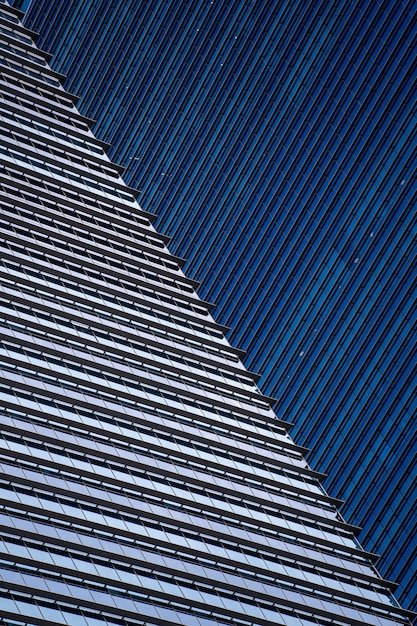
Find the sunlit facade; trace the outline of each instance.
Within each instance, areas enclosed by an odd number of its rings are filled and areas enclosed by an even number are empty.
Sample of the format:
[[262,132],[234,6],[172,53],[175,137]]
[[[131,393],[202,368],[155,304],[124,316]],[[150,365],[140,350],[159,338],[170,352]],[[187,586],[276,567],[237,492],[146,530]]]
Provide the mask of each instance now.
[[0,2],[0,109],[1,261],[0,265],[1,383],[1,504],[0,623],[9,626],[119,626],[221,626],[404,625],[408,617],[390,595],[391,584],[383,580],[372,566],[373,556],[363,551],[355,538],[356,529],[346,524],[291,438],[239,358],[210,314],[210,305],[196,297],[195,284],[180,271],[181,260],[168,252],[165,237],[157,233],[135,200],[135,193],[123,183],[118,166],[112,164],[89,129],[89,120],[78,113],[74,97],[61,87],[62,77],[48,67],[49,56],[34,46],[30,32],[20,25],[18,11]]
[[67,87],[81,96],[81,111],[97,120],[96,135],[111,144],[110,157],[127,168],[125,180],[139,190],[142,207],[158,216],[157,229],[172,237],[171,251],[187,259],[186,274],[201,282],[200,296],[216,303],[215,320],[231,328],[230,342],[247,351],[245,366],[261,374],[260,387],[265,394],[276,398],[279,417],[294,424],[291,433],[297,443],[312,449],[308,458],[313,468],[329,475],[325,485],[330,494],[345,501],[341,513],[353,524],[363,528],[360,538],[365,548],[382,556],[377,565],[383,575],[400,583],[397,595],[403,605],[417,610],[415,527],[416,372],[415,368],[416,278],[416,67],[417,5],[415,0],[366,2],[338,1],[201,1],[147,0],[139,3],[119,0],[32,0],[26,24],[41,33],[41,44],[54,53],[54,67],[68,75]]

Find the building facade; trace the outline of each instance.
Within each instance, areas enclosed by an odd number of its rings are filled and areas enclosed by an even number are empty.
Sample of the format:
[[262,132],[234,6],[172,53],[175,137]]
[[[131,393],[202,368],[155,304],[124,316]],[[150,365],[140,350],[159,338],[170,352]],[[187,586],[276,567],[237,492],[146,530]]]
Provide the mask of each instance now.
[[224,337],[224,329],[210,316],[210,305],[195,294],[195,283],[182,273],[180,259],[168,252],[165,236],[158,234],[126,185],[89,128],[89,121],[75,107],[76,98],[62,88],[62,76],[49,69],[49,56],[33,44],[32,33],[21,25],[19,11],[0,1],[0,125],[1,245],[0,280],[1,506],[0,623],[9,626],[138,626],[268,626],[356,625],[399,626],[407,623],[407,613],[398,607],[390,592],[392,585],[381,578],[372,565],[373,555],[362,550],[355,536],[356,529],[345,522],[303,457],[303,450],[293,442],[239,358],[240,354]]
[[369,2],[346,0],[297,2],[227,0],[223,2],[155,0],[141,2],[32,0],[26,24],[40,32],[42,45],[55,53],[54,67],[68,75],[67,87],[81,96],[81,111],[97,120],[95,132],[112,146],[110,156],[127,168],[125,180],[139,190],[142,206],[158,216],[157,229],[172,237],[171,251],[187,259],[187,275],[201,282],[200,296],[216,303],[216,321],[231,327],[231,342],[248,352],[245,362],[250,370],[260,372],[262,392],[277,398],[277,415],[294,424],[292,434],[298,444],[312,449],[308,460],[315,469],[330,475],[324,485],[333,496],[345,500],[341,513],[352,523],[363,528],[360,538],[365,548],[382,556],[378,564],[382,574],[400,583],[398,594],[402,604],[416,610],[415,509],[415,421],[416,404],[415,347],[416,203],[415,156],[416,134],[416,4],[413,0]]

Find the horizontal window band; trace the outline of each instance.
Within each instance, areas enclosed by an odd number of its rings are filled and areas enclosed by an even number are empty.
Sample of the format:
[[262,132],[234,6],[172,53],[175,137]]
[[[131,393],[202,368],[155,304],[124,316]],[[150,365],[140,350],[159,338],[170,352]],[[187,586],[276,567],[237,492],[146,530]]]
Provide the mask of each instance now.
[[[14,380],[10,390],[14,389],[28,394],[33,393],[35,400],[38,395],[40,400],[55,401],[71,407],[80,407],[80,410],[85,409],[94,415],[98,410],[101,414],[108,415],[110,419],[120,416],[121,421],[130,421],[133,425],[137,422],[149,428],[149,420],[145,411],[152,415],[152,405],[142,409],[134,408],[134,416],[130,417],[131,409],[122,405],[120,408],[125,408],[125,412],[118,413],[113,402],[111,410],[104,406],[97,407],[97,398],[91,397],[91,403],[81,398],[89,397],[79,392],[76,404],[72,397],[65,394],[64,389],[56,384],[50,385],[40,393],[35,379],[23,376],[21,380]],[[250,457],[262,463],[266,463],[266,467],[270,466],[272,471],[275,467],[278,472],[282,471],[309,478],[313,480],[322,478],[322,474],[314,471],[307,466],[303,468],[289,463],[285,464],[282,460],[276,461],[270,456],[266,457],[252,452]],[[172,411],[170,416],[166,406],[161,412],[155,411],[156,414],[175,423],[176,418],[180,420],[183,414],[187,422],[192,428],[193,422],[188,411]],[[215,426],[220,423],[198,415],[198,421]],[[216,447],[230,454],[230,445],[224,446],[216,440]],[[237,460],[244,460],[246,456],[242,453],[238,454],[236,449],[232,451]],[[184,430],[180,429],[171,431],[180,438],[185,436]],[[8,378],[1,375],[3,385],[9,383]],[[202,435],[199,442],[207,444],[206,438]],[[241,427],[239,432],[244,435],[248,432]],[[198,440],[198,436],[193,434],[192,439]],[[10,408],[16,408],[16,404],[12,404]],[[139,416],[143,411],[143,417]],[[240,428],[236,424],[236,429]],[[162,426],[158,429],[162,430]]]
[[[241,354],[241,351],[228,345],[222,344],[207,337],[202,338],[181,328],[181,333],[184,340],[189,340],[193,342],[201,343],[202,349],[204,351],[204,344],[213,349],[220,354],[221,352],[230,353],[237,356]],[[119,321],[122,316],[126,318],[126,327],[134,322],[136,317],[137,323],[144,322],[138,315],[132,318],[128,317],[126,312],[104,302],[98,302],[94,304],[108,314],[117,316]],[[66,292],[52,285],[43,285],[43,291],[47,297],[48,293],[52,296],[62,297]],[[166,333],[168,327],[154,319],[146,319],[146,325]],[[14,280],[16,285],[34,289],[35,282],[23,276],[18,281]],[[91,309],[91,302],[85,295],[81,293],[77,293],[75,302],[83,306],[85,305]],[[2,277],[10,282],[10,275],[0,267],[0,281]],[[41,291],[37,289],[37,294]],[[16,258],[10,255],[10,258]]]
[[[102,370],[111,374],[120,375],[118,364],[137,369],[139,375],[140,371],[147,372],[151,377],[162,376],[168,381],[172,380],[174,387],[177,382],[181,383],[184,378],[196,389],[201,386],[202,392],[217,393],[221,396],[226,397],[250,404],[252,402],[260,408],[267,410],[268,406],[262,395],[253,390],[243,388],[227,383],[227,378],[220,381],[215,379],[215,384],[210,374],[216,375],[220,378],[224,373],[220,370],[216,372],[209,372],[202,368],[198,368],[198,364],[183,360],[186,369],[179,364],[173,364],[173,356],[164,355],[162,350],[154,351],[155,357],[159,356],[170,362],[161,362],[156,358],[152,358],[152,352],[146,342],[144,345],[147,349],[140,353],[140,346],[134,348],[140,355],[119,348],[100,344],[100,336],[94,339],[54,328],[52,333],[48,324],[42,325],[34,321],[24,327],[21,318],[8,312],[7,316],[8,322],[3,322],[0,318],[0,332],[12,339],[9,332],[18,333],[21,344],[31,350],[40,350],[35,338],[42,341],[43,346],[47,349],[46,342],[50,345],[48,352],[53,358],[61,358],[61,346],[65,346],[74,353],[70,357],[68,353],[68,358],[81,365],[86,364],[89,358],[97,357],[101,361],[108,361],[108,364],[102,363]],[[200,398],[199,393],[190,389],[190,397]],[[291,447],[294,453],[297,449],[295,445]],[[0,309],[4,309],[0,297]],[[165,384],[161,382],[161,390]]]
[[[27,210],[29,206],[26,201],[28,197],[35,206],[34,214],[43,214],[48,216],[52,213],[56,218],[64,220],[73,220],[65,211],[70,208],[76,214],[73,219],[75,224],[79,226],[83,214],[96,218],[104,217],[121,226],[127,227],[133,232],[132,239],[136,228],[142,236],[157,236],[156,231],[150,228],[150,222],[155,216],[144,211],[138,206],[138,210],[133,211],[127,206],[118,209],[106,200],[95,200],[86,194],[80,193],[71,198],[67,196],[60,198],[55,197],[49,188],[43,187],[37,187],[19,178],[14,178],[15,172],[10,168],[10,176],[5,176],[5,169],[0,170],[0,179],[16,204]],[[183,276],[184,282],[198,285],[199,283]],[[169,241],[162,235],[158,235],[161,241]],[[16,192],[23,194],[20,199]],[[84,204],[87,197],[90,203]],[[54,184],[54,189],[60,187]],[[100,226],[97,233],[101,232]],[[91,222],[88,222],[90,228]],[[40,183],[44,182],[39,179]]]
[[[72,101],[75,107],[80,98],[76,95],[69,92],[61,90],[60,87],[52,85],[32,76],[21,72],[13,68],[6,66],[2,66],[1,71],[25,82],[31,87],[37,87],[46,93],[50,92],[55,95]],[[27,64],[31,69],[39,71],[39,67],[35,64],[32,65],[28,62],[24,64],[22,62],[22,67]],[[83,116],[85,121],[91,126],[95,121]],[[59,74],[57,75],[58,81],[65,77]],[[11,55],[5,58],[10,58],[13,62],[16,58]],[[50,69],[49,70],[52,77],[55,73]],[[36,101],[37,97],[36,94],[31,95]]]
[[[135,269],[140,273],[144,268],[144,260],[137,257],[124,257],[111,247],[112,241],[111,237],[105,242],[83,240],[79,241],[64,233],[57,236],[58,231],[43,227],[36,224],[32,231],[46,237],[50,238],[50,248],[41,245],[36,238],[28,237],[28,245],[50,257],[46,260],[52,263],[65,260],[74,266],[74,271],[79,271],[81,275],[83,267],[89,268],[97,274],[101,273],[105,278],[105,274],[109,274],[122,281],[139,283],[145,288],[153,290],[172,297],[201,309],[201,314],[205,314],[204,309],[209,312],[215,308],[214,304],[199,299],[195,293],[192,295],[182,290],[180,285],[181,277],[170,275],[165,286],[162,282],[150,285],[152,277],[148,268],[149,278],[139,274],[135,274]],[[88,246],[88,250],[98,255],[102,252],[104,261],[100,262],[81,255],[81,250],[78,257],[62,248],[59,249],[59,253],[52,247],[60,240],[65,243],[74,244],[78,247]],[[148,254],[156,257],[158,253],[149,243],[142,247],[138,246],[134,249],[139,253]],[[21,246],[24,241],[19,235],[13,235],[9,232],[8,239],[15,242]],[[224,330],[229,329],[213,320],[206,320],[211,324]],[[119,268],[117,262],[127,264],[133,267]],[[16,219],[16,225],[24,224],[23,220]],[[1,223],[0,232],[6,228],[6,224]],[[124,287],[124,289],[134,289],[134,285]],[[112,256],[117,264],[111,264]],[[171,281],[174,289],[170,288]],[[27,247],[29,254],[31,248]],[[176,280],[180,286],[175,285]],[[161,259],[166,258],[161,255]],[[168,261],[171,257],[166,257]]]
[[[195,586],[197,590],[207,588],[207,576],[189,573],[182,570],[177,570],[158,564],[152,564],[152,568],[148,565],[142,573],[137,562],[125,560],[119,553],[114,561],[106,552],[91,551],[82,555],[73,547],[74,554],[69,547],[69,558],[81,560],[91,558],[94,566],[94,557],[98,558],[97,565],[103,560],[105,566],[122,572],[131,566],[133,576],[137,569],[139,575],[155,577],[156,580],[168,578],[175,584],[179,573],[178,582],[186,585]],[[273,588],[289,590],[304,596],[308,602],[308,597],[317,596],[329,602],[340,602],[343,607],[344,601],[350,606],[358,600],[358,596],[335,588],[308,581],[303,581],[303,590],[298,590],[299,579],[282,574],[280,580],[270,581],[264,580],[254,581],[268,585],[272,593]],[[212,592],[220,595],[232,593],[238,600],[246,597],[254,602],[258,600],[270,603],[273,596],[266,591],[259,591],[254,584],[254,589],[250,589],[250,582],[253,578],[243,576],[238,570],[233,573],[227,569],[219,569],[224,575],[225,581],[220,581],[216,578],[212,585]],[[42,575],[46,577],[50,574],[62,575],[62,580],[70,580],[78,575],[88,589],[89,581],[104,585],[115,586],[128,592],[141,588],[129,583],[99,574],[87,573],[48,562],[39,561],[38,565],[42,571]],[[377,615],[381,609],[386,616],[388,605],[359,595],[362,610],[376,609]],[[34,560],[18,555],[14,556],[6,554],[2,556],[4,566],[5,562],[9,561],[11,565],[21,565],[31,568]],[[248,586],[238,586],[237,579],[248,580]],[[228,572],[235,579],[234,583],[226,581]],[[216,567],[206,564],[207,569],[216,569]],[[282,600],[275,599],[274,604],[279,605]],[[53,551],[53,547],[48,540],[48,547]],[[181,560],[178,556],[171,555],[171,558]],[[379,589],[380,594],[386,590]]]
[[[108,454],[108,463],[104,466],[111,471],[119,472],[124,475],[120,480],[104,474],[95,473],[93,468],[101,466],[98,457],[88,453],[88,449],[66,443],[65,450],[54,450],[54,443],[52,439],[45,438],[45,450],[62,458],[62,462],[52,461],[42,458],[40,464],[60,472],[74,474],[73,481],[77,482],[76,475],[91,479],[93,485],[96,480],[111,486],[117,491],[129,489],[130,494],[137,493],[137,497],[142,496],[141,489],[145,493],[151,494],[155,492],[153,488],[128,482],[130,474],[137,475],[138,481],[161,483],[166,484],[174,491],[176,489],[185,491],[202,490],[205,498],[225,499],[232,504],[243,507],[253,505],[260,507],[266,515],[278,515],[282,511],[291,515],[299,510],[301,522],[308,518],[310,522],[337,530],[341,529],[351,532],[353,527],[337,519],[335,510],[322,509],[326,512],[335,514],[333,518],[303,510],[303,506],[320,509],[320,502],[307,502],[305,498],[297,498],[297,490],[286,490],[286,485],[281,483],[282,491],[268,491],[268,485],[249,485],[242,481],[240,487],[253,488],[260,492],[256,497],[244,491],[238,492],[239,482],[231,476],[224,475],[224,479],[238,487],[234,489],[210,482],[210,467],[206,470],[193,468],[194,473],[200,473],[206,479],[189,477],[181,478],[181,474],[165,468],[165,473],[152,465],[130,459],[128,464],[115,455]],[[10,461],[25,462],[29,468],[34,463],[32,454],[2,448],[2,456]],[[38,447],[42,440],[31,434],[31,441],[25,441],[22,431],[15,431],[16,438],[21,439],[22,445],[29,447]],[[85,462],[91,465],[93,469],[83,469],[65,462],[65,458],[76,458],[81,455]],[[175,495],[179,502],[190,503],[190,507],[197,506],[194,501]],[[262,492],[275,496],[275,501],[262,496]],[[288,505],[276,501],[280,499],[289,500]],[[164,465],[170,465],[168,457]],[[62,454],[67,450],[68,454]]]
[[[21,318],[13,312],[15,305],[19,309],[27,310],[29,315],[34,318],[30,322],[31,327],[40,331],[44,330],[45,324],[38,321],[36,317],[48,316],[58,324],[79,326],[97,333],[103,333],[113,338],[115,344],[120,344],[120,348],[116,345],[108,346],[106,351],[123,356],[128,354],[132,357],[132,353],[125,350],[122,345],[125,341],[134,349],[147,351],[165,352],[168,358],[178,356],[190,361],[190,367],[198,367],[201,362],[203,370],[206,365],[208,374],[212,373],[211,368],[215,367],[218,373],[227,377],[229,373],[238,382],[249,385],[258,376],[234,365],[234,361],[226,364],[221,361],[214,361],[206,356],[204,352],[196,354],[185,348],[176,347],[172,342],[165,343],[161,340],[144,338],[139,334],[134,334],[130,329],[119,324],[117,327],[106,324],[107,319],[99,317],[97,312],[91,313],[87,319],[83,316],[81,312],[68,306],[57,308],[53,303],[45,305],[45,301],[33,294],[10,289],[0,282],[0,306],[10,308],[10,321],[22,322]],[[55,328],[54,335],[69,339],[75,336],[71,333]],[[97,346],[99,339],[89,340],[88,336],[83,335],[86,345]],[[144,324],[142,331],[149,334],[150,329]],[[32,307],[28,308],[28,302],[33,303]],[[307,450],[301,446],[299,450]],[[205,350],[202,345],[200,351]],[[147,358],[144,353],[143,358]],[[198,349],[198,345],[194,347]],[[219,351],[219,359],[221,355]]]
[[[256,574],[261,572],[261,579],[269,579],[272,584],[275,576],[278,581],[278,574],[268,569],[267,561],[276,556],[278,562],[284,566],[297,567],[307,566],[307,571],[315,571],[318,562],[301,554],[291,558],[291,553],[283,551],[275,551],[274,555],[256,549],[256,555],[266,561],[266,567],[260,571],[259,565],[255,566],[250,563],[236,563],[235,567],[230,568],[230,559],[220,555],[214,556],[205,552],[180,545],[175,553],[172,548],[172,543],[167,543],[162,540],[157,547],[153,542],[152,538],[143,535],[135,542],[127,538],[121,542],[122,537],[113,536],[105,539],[99,532],[101,540],[118,545],[124,545],[127,549],[148,550],[163,556],[188,559],[192,564],[195,556],[202,566],[222,569],[223,564],[225,573],[235,570],[241,575],[246,575],[241,571],[246,570],[257,578]],[[69,545],[104,558],[108,551],[94,547],[88,540],[87,528],[81,533],[72,527],[70,532],[74,534],[74,539],[62,539],[53,532],[56,524],[50,519],[51,534],[46,535],[19,527],[15,528],[11,519],[9,524],[0,526],[4,535],[41,542],[47,545],[55,545],[64,549]],[[356,584],[365,586],[368,582],[371,589],[376,585],[376,589],[387,590],[392,590],[398,587],[398,584],[382,579],[378,579],[359,571],[350,571],[333,563],[331,567],[326,563],[321,562],[319,571],[320,576],[329,577],[340,575],[340,580],[349,584]],[[115,561],[120,561],[135,565],[138,561],[133,555],[123,554],[118,551],[113,551]],[[287,581],[299,583],[299,579],[286,575]],[[97,533],[91,528],[92,535],[98,538]],[[42,525],[45,531],[46,521]],[[85,536],[85,543],[81,540]],[[309,583],[314,587],[315,583]]]
[[[196,454],[184,452],[184,448],[191,447],[194,443],[198,452],[198,446],[204,439],[192,439],[188,432],[189,440],[184,441],[181,450],[178,437],[177,445],[179,449],[173,450],[158,445],[157,439],[161,437],[159,429],[155,432],[155,441],[149,441],[152,435],[150,431],[143,430],[147,436],[147,440],[130,439],[120,433],[116,438],[112,432],[105,436],[102,428],[86,425],[79,421],[76,426],[69,420],[61,417],[60,421],[67,427],[62,430],[68,440],[68,433],[74,432],[74,436],[84,437],[86,441],[90,440],[96,443],[133,453],[142,457],[149,457],[165,464],[172,464],[179,467],[183,465],[195,472],[212,473],[216,478],[242,482],[245,486],[268,491],[269,487],[274,486],[273,492],[278,495],[282,492],[285,497],[300,497],[301,501],[312,506],[323,506],[336,505],[341,502],[324,494],[291,485],[281,479],[255,475],[250,469],[250,463],[246,471],[241,468],[237,469],[217,462],[215,458],[219,451],[216,446],[213,450],[213,459],[201,458]],[[20,436],[26,432],[16,425],[17,417],[13,417],[13,425],[4,422],[4,418],[0,418],[2,432]],[[41,424],[46,422],[45,415],[32,409],[29,416],[40,416],[42,420]],[[56,440],[52,435],[48,438],[45,434],[44,441],[52,445],[56,445]],[[69,445],[67,440],[68,448],[82,453],[85,448]],[[36,433],[31,430],[26,434],[35,440],[41,440]],[[4,412],[9,408],[24,408],[4,402]],[[286,477],[294,478],[294,474],[282,470],[281,474]],[[61,432],[54,422],[49,428],[56,432]],[[175,436],[175,432],[167,430],[166,436]],[[179,473],[171,472],[173,479],[177,478]],[[115,463],[119,462],[116,453],[113,459]],[[144,466],[154,467],[143,461]],[[135,432],[140,433],[141,429],[138,427]],[[25,421],[26,430],[29,427]],[[248,453],[247,460],[251,460]],[[270,467],[266,466],[270,472]],[[249,441],[253,445],[257,445]]]

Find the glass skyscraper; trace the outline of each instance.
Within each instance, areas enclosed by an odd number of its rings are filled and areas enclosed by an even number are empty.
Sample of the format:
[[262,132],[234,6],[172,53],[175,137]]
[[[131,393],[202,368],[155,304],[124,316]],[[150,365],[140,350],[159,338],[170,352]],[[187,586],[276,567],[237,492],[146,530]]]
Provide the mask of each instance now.
[[231,343],[247,351],[246,367],[260,373],[263,393],[277,398],[277,415],[294,424],[292,434],[298,444],[312,449],[308,460],[316,470],[330,474],[324,483],[330,494],[345,501],[341,511],[348,521],[363,528],[360,538],[366,549],[381,555],[378,565],[382,574],[398,582],[400,603],[416,610],[415,522],[416,376],[415,326],[416,272],[416,2],[401,0],[364,1],[342,0],[322,1],[160,0],[134,1],[32,0],[26,24],[41,33],[41,44],[54,53],[54,67],[68,75],[67,87],[81,96],[80,111],[96,120],[95,133],[112,146],[110,156],[127,168],[125,180],[139,190],[142,207],[158,215],[157,230],[173,237],[170,250],[187,259],[186,274],[201,283],[200,296],[216,303],[215,319],[231,328]]
[[294,443],[239,358],[240,354],[224,337],[224,329],[210,316],[210,305],[196,296],[194,283],[181,272],[182,260],[168,252],[165,236],[158,234],[120,175],[89,128],[89,120],[75,108],[76,98],[61,87],[62,77],[48,67],[49,54],[41,52],[19,20],[20,12],[0,1],[0,145],[1,227],[0,296],[1,489],[0,623],[9,626],[152,626],[289,626],[336,625],[399,626],[407,623],[408,613],[397,606],[390,593],[392,585],[380,577],[372,565],[373,555],[362,550],[355,536],[357,529],[345,523],[319,481],[320,475],[308,467],[301,448]]

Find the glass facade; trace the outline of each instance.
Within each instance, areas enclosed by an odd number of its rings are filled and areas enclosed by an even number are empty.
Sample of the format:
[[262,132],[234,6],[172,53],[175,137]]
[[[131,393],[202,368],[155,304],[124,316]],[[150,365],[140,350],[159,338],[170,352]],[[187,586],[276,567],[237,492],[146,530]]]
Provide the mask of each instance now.
[[156,228],[172,238],[171,251],[187,259],[186,274],[201,282],[200,296],[216,303],[215,319],[231,328],[230,341],[247,352],[246,367],[261,374],[260,387],[264,393],[277,398],[276,411],[281,418],[294,424],[292,435],[298,444],[312,449],[308,459],[314,469],[330,475],[324,484],[331,495],[346,501],[341,510],[347,520],[363,528],[360,539],[366,549],[381,555],[377,565],[383,575],[400,583],[397,595],[403,605],[417,610],[414,508],[416,499],[414,476],[416,391],[415,360],[416,190],[415,167],[416,123],[416,4],[414,0],[281,2],[226,0],[221,2],[157,0],[134,1],[32,0],[25,24],[41,33],[41,45],[54,53],[54,68],[68,75],[67,87],[81,96],[80,111],[96,120],[95,133],[111,145],[110,157],[127,168],[125,180],[138,190],[143,208],[158,215]]
[[61,86],[63,77],[49,68],[49,55],[40,51],[21,22],[19,11],[0,0],[0,188],[0,227],[2,252],[0,266],[0,419],[1,624],[9,626],[153,626],[329,626],[401,626],[409,624],[410,613],[400,608],[392,596],[393,585],[379,575],[373,565],[374,555],[361,549],[356,527],[346,523],[336,508],[337,503],[320,485],[321,474],[311,469],[304,458],[305,449],[295,444],[271,408],[272,400],[259,392],[255,376],[244,368],[238,351],[225,339],[224,328],[211,317],[211,305],[196,296],[195,283],[181,271],[182,260],[168,252],[165,236],[159,234],[120,176],[120,167],[112,163],[75,105],[77,99]]

